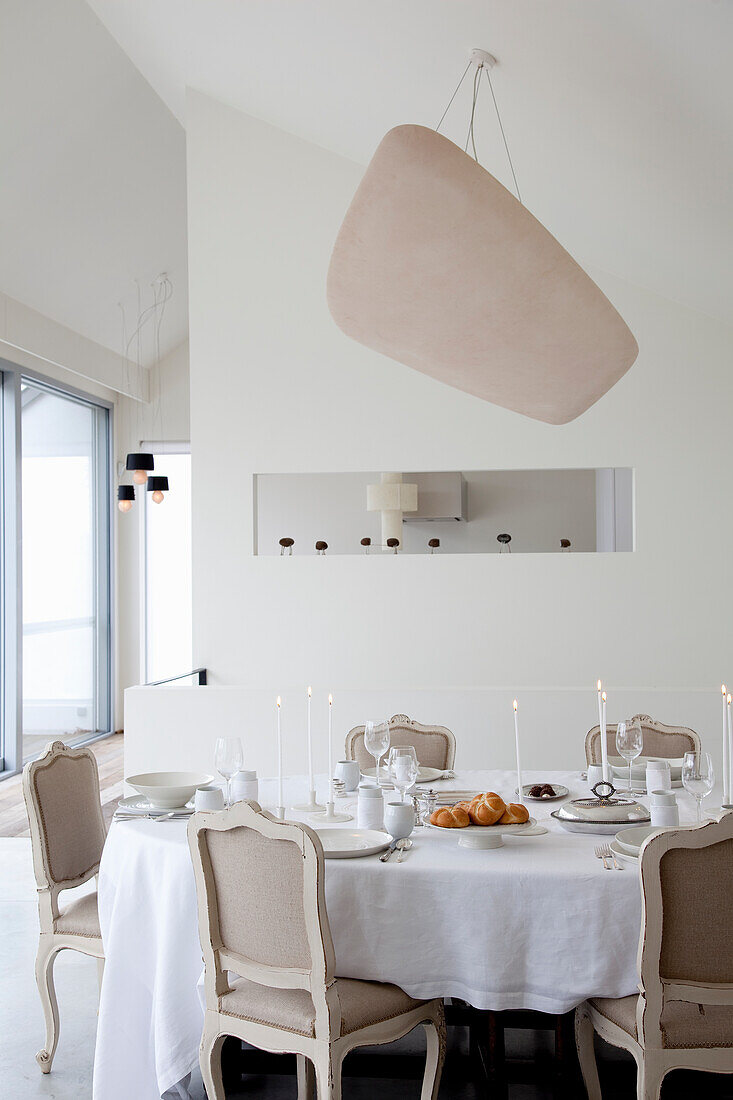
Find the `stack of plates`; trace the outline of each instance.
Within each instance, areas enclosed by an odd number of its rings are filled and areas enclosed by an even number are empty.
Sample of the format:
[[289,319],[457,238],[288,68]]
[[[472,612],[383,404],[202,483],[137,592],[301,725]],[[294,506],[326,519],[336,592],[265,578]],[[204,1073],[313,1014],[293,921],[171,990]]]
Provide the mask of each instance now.
[[193,801],[172,810],[153,806],[149,799],[141,795],[120,798],[118,802],[118,808],[115,815],[125,815],[147,817],[156,817],[174,813],[176,817],[190,817],[194,812]]
[[641,847],[648,836],[659,831],[659,827],[642,825],[630,827],[619,831],[610,845],[612,851],[620,858],[631,860],[638,860]]
[[[636,794],[646,794],[646,765],[648,761],[658,759],[649,757],[638,757],[632,765],[631,773],[632,779],[632,792]],[[618,788],[627,789],[628,779],[629,774],[628,763],[619,757],[609,756],[609,763],[611,767],[612,779],[613,784]],[[677,789],[682,788],[682,761],[678,759],[670,759],[666,761],[670,766],[672,788]]]

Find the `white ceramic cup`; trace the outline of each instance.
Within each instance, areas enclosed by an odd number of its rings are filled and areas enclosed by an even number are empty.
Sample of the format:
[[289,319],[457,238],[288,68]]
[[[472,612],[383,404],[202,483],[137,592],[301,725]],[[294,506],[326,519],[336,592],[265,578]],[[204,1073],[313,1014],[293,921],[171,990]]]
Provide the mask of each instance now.
[[249,800],[258,801],[259,796],[258,789],[258,781],[257,772],[253,770],[240,770],[232,777],[231,790],[232,803],[244,800]]
[[197,788],[194,797],[194,807],[196,811],[216,811],[224,809],[224,795],[223,790],[218,786],[213,784]]
[[415,823],[415,815],[413,806],[411,802],[391,802],[386,805],[384,813],[384,826],[386,830],[395,840],[408,837],[413,831]]
[[597,765],[593,764],[588,766],[587,771],[587,782],[590,789],[597,783],[603,781],[603,770],[602,765]]
[[381,788],[367,784],[359,786],[357,809],[357,823],[359,828],[379,830],[384,829],[384,800]]
[[679,811],[674,792],[661,789],[650,792],[650,804],[651,824],[656,827],[679,827]]
[[344,782],[346,792],[352,792],[358,788],[360,777],[360,769],[358,761],[338,761],[335,768],[334,777]]
[[654,761],[649,761],[646,766],[646,788],[648,792],[652,791],[671,790],[672,786],[671,773],[670,767],[666,760],[656,760]]

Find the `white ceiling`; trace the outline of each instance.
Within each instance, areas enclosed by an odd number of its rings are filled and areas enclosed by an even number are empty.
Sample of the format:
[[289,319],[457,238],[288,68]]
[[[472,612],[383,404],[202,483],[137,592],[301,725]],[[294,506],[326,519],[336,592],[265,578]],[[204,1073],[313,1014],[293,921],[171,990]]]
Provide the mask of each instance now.
[[[366,164],[385,130],[403,121],[435,125],[461,73],[469,47],[489,48],[500,60],[493,78],[525,202],[581,262],[604,269],[674,300],[733,322],[730,264],[733,247],[730,182],[733,177],[733,4],[727,0],[438,0],[150,0],[88,0],[93,8],[174,114],[185,122],[185,86],[191,86],[300,136]],[[505,159],[484,88],[478,151],[483,164],[508,184]],[[466,81],[443,130],[462,144],[465,139],[469,93]]]
[[[3,151],[0,178],[0,290],[105,347],[121,351],[120,300],[126,307],[129,329],[137,314],[136,278],[140,283],[143,306],[152,300],[150,282],[165,269],[174,284],[174,294],[161,325],[161,351],[177,346],[187,334],[185,135],[180,125],[83,0],[0,0],[0,147]],[[152,337],[142,349],[148,363],[155,352]]]

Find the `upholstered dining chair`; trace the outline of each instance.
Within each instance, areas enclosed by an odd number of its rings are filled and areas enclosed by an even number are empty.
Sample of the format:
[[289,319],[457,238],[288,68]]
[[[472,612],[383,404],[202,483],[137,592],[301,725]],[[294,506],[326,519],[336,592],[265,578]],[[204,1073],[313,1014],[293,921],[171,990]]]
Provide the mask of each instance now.
[[198,899],[200,940],[205,964],[205,1020],[200,1052],[201,1069],[209,1100],[225,1100],[221,1068],[221,1046],[229,1035],[269,1051],[295,1053],[298,1057],[298,1100],[311,1096],[314,1069],[318,1100],[341,1100],[341,1063],[348,1052],[360,1046],[392,1042],[422,1023],[427,1035],[427,1055],[421,1100],[436,1100],[445,1052],[445,1026],[442,1000],[416,1001],[394,985],[336,977],[334,951],[324,898],[324,855],[317,834],[303,824],[278,821],[253,802],[243,801],[222,812],[196,813],[187,825]]
[[[423,766],[442,770],[453,769],[455,760],[456,742],[453,732],[442,725],[423,725],[403,714],[396,714],[389,720],[391,745],[412,745],[415,749],[419,763]],[[374,759],[366,749],[364,743],[365,726],[361,725],[350,730],[346,738],[345,750],[346,760],[357,760],[361,768],[374,767]]]
[[594,1030],[611,1044],[632,1052],[638,1067],[637,1100],[658,1100],[664,1076],[676,1067],[733,1074],[733,938],[730,933],[730,913],[733,906],[733,812],[728,812],[718,821],[687,829],[667,831],[651,836],[642,847],[640,861],[643,914],[639,951],[640,993],[618,999],[600,998],[588,1001],[576,1010],[576,1039],[583,1076],[589,1100],[602,1100],[593,1046]]
[[81,885],[97,875],[106,833],[101,805],[98,769],[94,754],[87,748],[70,748],[59,740],[49,744],[39,758],[26,765],[23,772],[23,792],[29,819],[33,862],[38,895],[40,936],[35,966],[35,975],[44,1014],[46,1032],[45,1047],[35,1055],[43,1073],[50,1072],[59,1037],[59,1015],[53,976],[54,959],[61,950],[71,949],[99,959],[100,981],[104,956],[98,916],[96,891],[71,901],[62,908],[58,902],[61,892]]
[[[643,738],[642,754],[646,756],[673,759],[681,759],[687,751],[700,751],[700,736],[690,728],[666,725],[657,721],[644,713],[632,716],[641,723]],[[586,761],[588,765],[601,763],[601,739],[600,726],[596,725],[587,734],[585,740]],[[607,738],[608,752],[610,756],[618,756],[615,741],[617,724],[607,724]]]

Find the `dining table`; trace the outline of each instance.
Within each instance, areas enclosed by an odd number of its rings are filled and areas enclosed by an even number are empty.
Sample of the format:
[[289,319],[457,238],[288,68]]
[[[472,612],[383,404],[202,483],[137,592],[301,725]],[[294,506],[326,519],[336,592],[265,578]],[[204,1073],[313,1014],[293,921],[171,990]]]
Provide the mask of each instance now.
[[[457,998],[480,1010],[526,1009],[561,1015],[591,996],[624,997],[637,991],[637,949],[642,915],[638,861],[619,861],[619,869],[606,870],[594,849],[613,838],[567,832],[550,815],[558,802],[531,802],[527,807],[546,832],[506,836],[502,847],[482,851],[458,846],[458,830],[439,830],[423,825],[413,830],[411,848],[401,862],[376,856],[325,860],[325,895],[339,976],[395,983],[415,998]],[[101,989],[94,1069],[93,1100],[187,1100],[198,1055],[204,1013],[202,963],[193,872],[184,818],[158,821],[142,818],[113,821],[105,845],[98,878],[99,915],[106,962]],[[507,802],[515,799],[516,771],[463,771],[434,784],[436,791],[498,791]],[[526,772],[523,781],[563,784],[570,798],[589,795],[579,771]],[[306,801],[309,781],[304,776],[285,780],[286,806]],[[277,781],[260,780],[259,804],[271,811],[276,803]],[[677,792],[682,824],[694,821],[694,801],[682,790]],[[303,814],[287,811],[287,817],[320,829],[335,828]],[[356,815],[356,792],[336,801],[338,810]],[[321,775],[316,789],[324,802],[327,780]],[[385,801],[399,801],[396,791],[384,791]]]

